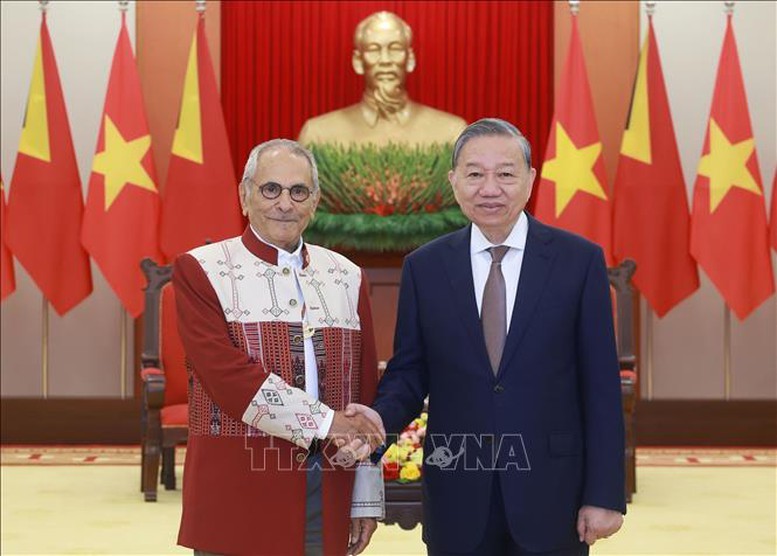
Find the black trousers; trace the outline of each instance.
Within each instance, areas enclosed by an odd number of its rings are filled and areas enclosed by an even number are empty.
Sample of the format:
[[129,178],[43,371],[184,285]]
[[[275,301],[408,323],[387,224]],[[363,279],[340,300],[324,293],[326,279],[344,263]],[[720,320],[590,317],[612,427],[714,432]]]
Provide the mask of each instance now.
[[427,547],[428,556],[461,556],[465,554],[469,556],[586,556],[590,553],[587,543],[582,543],[560,550],[548,552],[531,552],[522,548],[514,541],[510,532],[505,512],[505,504],[503,499],[499,477],[499,473],[494,473],[489,517],[483,539],[480,544],[473,552],[447,552],[436,550],[431,545]]

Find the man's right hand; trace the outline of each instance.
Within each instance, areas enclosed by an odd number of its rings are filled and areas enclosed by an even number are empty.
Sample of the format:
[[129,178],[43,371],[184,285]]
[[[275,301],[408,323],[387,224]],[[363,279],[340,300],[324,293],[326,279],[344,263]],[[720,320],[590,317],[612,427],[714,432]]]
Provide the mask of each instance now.
[[[386,435],[381,422],[361,413],[340,411],[336,411],[326,439],[334,440],[335,444],[343,450],[352,452],[355,460],[363,460],[379,446],[385,442]],[[349,448],[351,446],[360,448]],[[366,450],[366,454],[361,453]]]

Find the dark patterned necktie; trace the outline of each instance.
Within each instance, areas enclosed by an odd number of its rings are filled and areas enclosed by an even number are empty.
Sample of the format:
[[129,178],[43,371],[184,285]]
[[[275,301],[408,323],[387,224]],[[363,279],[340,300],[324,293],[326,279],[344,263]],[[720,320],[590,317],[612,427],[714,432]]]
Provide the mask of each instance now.
[[483,295],[481,314],[481,319],[486,346],[493,373],[497,374],[502,356],[506,335],[506,288],[501,266],[502,259],[510,248],[503,245],[489,248],[492,260]]

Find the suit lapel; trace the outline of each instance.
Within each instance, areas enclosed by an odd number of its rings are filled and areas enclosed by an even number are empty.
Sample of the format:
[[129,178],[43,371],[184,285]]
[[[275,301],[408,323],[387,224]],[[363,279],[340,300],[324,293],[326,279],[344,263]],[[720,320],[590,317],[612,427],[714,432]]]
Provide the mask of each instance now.
[[490,366],[475,298],[470,252],[470,244],[471,224],[465,228],[451,236],[449,256],[444,257],[444,266],[454,294],[451,301],[456,308],[460,316],[460,320],[472,342],[475,349],[475,356],[481,360],[483,368],[489,370],[489,374],[493,380],[493,375],[490,371]]
[[529,226],[527,240],[511,322],[506,340],[498,375],[499,379],[515,353],[532,319],[538,302],[547,283],[555,254],[551,244],[553,238],[551,231],[537,220],[529,216]]

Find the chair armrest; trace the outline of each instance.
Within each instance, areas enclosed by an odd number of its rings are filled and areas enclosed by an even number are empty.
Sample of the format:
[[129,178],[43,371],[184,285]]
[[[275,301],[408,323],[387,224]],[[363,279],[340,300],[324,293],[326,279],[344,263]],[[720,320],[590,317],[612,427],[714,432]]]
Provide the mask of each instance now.
[[161,409],[164,404],[164,395],[166,383],[166,379],[163,371],[157,368],[151,367],[147,367],[141,371],[140,375],[143,383],[144,403],[148,409]]

